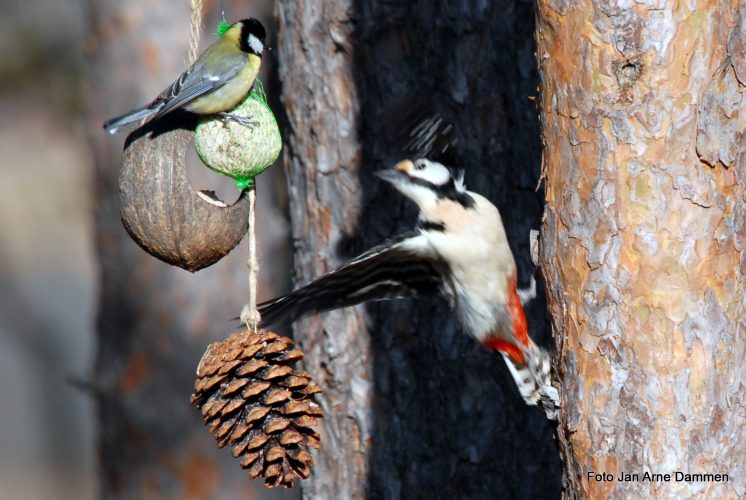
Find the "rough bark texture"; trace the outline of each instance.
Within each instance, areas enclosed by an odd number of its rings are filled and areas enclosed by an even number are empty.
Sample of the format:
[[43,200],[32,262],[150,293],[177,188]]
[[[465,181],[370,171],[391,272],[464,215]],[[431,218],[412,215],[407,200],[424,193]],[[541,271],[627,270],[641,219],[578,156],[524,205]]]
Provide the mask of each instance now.
[[[538,3],[537,50],[542,84],[541,113],[545,146],[543,165],[547,200],[541,251],[564,389],[560,439],[566,464],[565,495],[598,498],[640,498],[743,497],[746,492],[746,370],[746,353],[744,300],[746,143],[744,137],[744,7],[737,2],[640,2],[543,0]],[[729,481],[676,482],[675,473],[729,474]],[[644,472],[673,475],[672,480],[643,481]],[[613,475],[614,481],[588,479],[588,471]],[[622,473],[639,474],[640,481],[617,482]]]
[[[228,449],[218,450],[199,413],[189,402],[198,361],[210,341],[225,338],[236,326],[227,319],[236,316],[246,298],[245,245],[214,266],[194,274],[164,264],[144,252],[130,239],[121,223],[117,179],[122,163],[122,149],[126,134],[110,136],[100,128],[104,120],[151,99],[185,68],[189,29],[189,6],[181,1],[112,0],[89,2],[93,31],[88,41],[88,101],[91,140],[96,156],[96,238],[99,257],[100,287],[97,354],[94,385],[99,421],[99,457],[101,498],[256,498],[257,490]],[[197,165],[189,177],[196,188],[215,188],[216,175]],[[273,285],[283,281],[280,272],[262,287],[262,296],[267,298],[278,291]],[[259,199],[271,198],[264,176],[258,183]],[[259,203],[258,226],[266,228],[267,206]],[[215,40],[208,27],[204,40]],[[271,269],[271,261],[263,266],[263,270]],[[215,26],[214,18],[205,26]],[[279,252],[272,255],[282,261]]]
[[[534,12],[532,2],[383,2],[364,0],[286,0],[278,3],[280,77],[283,83],[283,100],[290,123],[285,159],[290,181],[291,218],[297,283],[304,283],[335,267],[343,260],[414,225],[415,210],[370,174],[376,170],[389,167],[401,150],[402,138],[393,133],[388,117],[404,111],[395,105],[417,96],[441,103],[444,117],[455,124],[463,153],[467,184],[500,206],[520,269],[520,282],[527,284],[532,271],[528,248],[529,228],[538,227],[542,195],[536,192],[539,169],[538,120],[530,96],[535,93],[537,75],[533,55]],[[559,462],[550,427],[539,409],[524,407],[499,356],[482,349],[460,331],[445,303],[401,301],[333,312],[299,322],[295,335],[306,353],[307,368],[326,391],[321,398],[326,416],[314,474],[303,490],[309,498],[436,498],[555,497],[559,495]],[[544,331],[543,303],[536,301],[529,315],[532,332],[542,337]]]

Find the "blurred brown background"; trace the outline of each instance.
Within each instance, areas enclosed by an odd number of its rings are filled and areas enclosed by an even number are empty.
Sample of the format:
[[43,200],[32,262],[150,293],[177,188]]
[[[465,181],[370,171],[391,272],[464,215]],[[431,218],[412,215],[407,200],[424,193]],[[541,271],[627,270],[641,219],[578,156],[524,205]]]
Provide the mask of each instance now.
[[[85,379],[92,368],[96,283],[96,265],[93,245],[90,180],[92,165],[81,116],[81,51],[85,27],[82,1],[66,2],[63,10],[52,0],[29,2],[3,2],[0,20],[0,226],[2,237],[0,249],[0,424],[0,482],[3,498],[93,498],[95,493],[93,401],[71,381]],[[40,12],[55,12],[54,16],[40,16]]]
[[[87,123],[84,117],[87,106],[83,55],[87,44],[92,44],[89,10],[96,2],[73,0],[62,3],[46,0],[23,2],[1,0],[0,25],[0,234],[0,424],[0,499],[62,498],[83,499],[97,498],[95,406],[89,391],[94,388],[95,324],[97,310],[98,272],[93,230],[94,204],[94,169],[89,134],[104,134],[100,123]],[[271,274],[273,282],[260,286],[260,300],[280,292],[289,285],[287,233],[283,171],[279,166],[260,179],[258,235],[264,278]],[[229,202],[237,196],[231,181],[206,170],[193,159],[190,172],[192,181],[201,188],[213,188]],[[204,2],[207,10],[201,47],[211,42],[219,10],[218,2]],[[250,14],[271,22],[273,1],[252,2]],[[172,19],[183,24],[185,45],[188,35],[189,2],[184,1]],[[199,287],[200,274],[174,271],[186,287]],[[226,2],[227,15],[246,16],[246,2]],[[237,315],[244,297],[232,297],[223,306]],[[229,317],[204,339],[220,336],[230,331]],[[187,53],[159,55],[173,59],[174,67],[184,63]],[[228,258],[233,260],[246,258],[245,241]],[[269,60],[264,67],[264,83],[272,82],[273,66]],[[156,95],[169,81],[152,82],[152,96]],[[110,139],[121,147],[126,133]],[[275,492],[270,498],[286,498],[293,493]],[[205,272],[220,272],[222,262]],[[144,103],[132,101],[131,108]]]

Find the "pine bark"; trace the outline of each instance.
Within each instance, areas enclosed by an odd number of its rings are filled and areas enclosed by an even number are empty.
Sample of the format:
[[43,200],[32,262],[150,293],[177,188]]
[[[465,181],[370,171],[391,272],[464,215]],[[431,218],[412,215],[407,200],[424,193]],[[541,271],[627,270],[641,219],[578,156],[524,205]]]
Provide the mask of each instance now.
[[[401,153],[402,138],[392,132],[389,117],[405,110],[397,104],[419,96],[444,105],[443,117],[456,126],[468,187],[489,197],[501,209],[520,269],[520,284],[527,285],[532,271],[528,247],[529,229],[538,227],[542,206],[538,183],[540,143],[536,110],[530,98],[535,92],[537,79],[533,40],[534,12],[531,2],[380,2],[368,0],[284,0],[277,3],[279,59],[284,105],[289,121],[285,158],[290,186],[290,210],[297,284],[302,284],[330,270],[348,258],[414,225],[416,211],[371,174],[376,170],[390,167]],[[323,422],[322,445],[311,480],[303,488],[308,498],[550,498],[559,496],[559,462],[550,427],[540,410],[524,407],[499,356],[480,347],[460,331],[444,301],[398,301],[327,313],[297,323],[296,338],[306,353],[306,367],[326,391],[321,397],[326,417]],[[529,320],[533,335],[544,336],[543,302],[540,298],[530,309]]]
[[[637,2],[540,0],[537,7],[537,50],[541,79],[541,119],[545,146],[543,164],[547,207],[542,229],[541,252],[564,395],[559,437],[566,469],[564,477],[565,497],[640,498],[743,497],[746,492],[746,391],[746,329],[744,278],[746,238],[746,140],[743,135],[746,71],[744,64],[744,5],[739,2]],[[676,473],[727,474],[729,481],[677,481]],[[644,473],[671,474],[671,480],[644,481]],[[617,482],[622,473],[638,474],[639,481]],[[614,480],[589,477],[590,472],[610,475]]]

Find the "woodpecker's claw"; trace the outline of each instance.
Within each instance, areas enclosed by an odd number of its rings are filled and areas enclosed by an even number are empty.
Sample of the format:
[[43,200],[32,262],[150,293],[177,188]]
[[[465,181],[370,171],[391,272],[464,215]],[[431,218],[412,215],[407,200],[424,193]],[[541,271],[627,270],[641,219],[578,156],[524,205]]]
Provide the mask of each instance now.
[[558,390],[554,387],[550,385],[547,385],[540,388],[539,392],[540,396],[539,404],[545,412],[549,420],[557,420],[558,418],[560,406],[560,398]]

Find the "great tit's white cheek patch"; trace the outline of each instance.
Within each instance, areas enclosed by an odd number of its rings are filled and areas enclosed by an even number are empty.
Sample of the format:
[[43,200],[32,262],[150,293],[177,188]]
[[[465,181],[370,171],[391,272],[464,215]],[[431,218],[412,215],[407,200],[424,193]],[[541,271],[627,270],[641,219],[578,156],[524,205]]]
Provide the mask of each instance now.
[[251,34],[248,37],[248,43],[252,50],[257,54],[261,55],[263,52],[264,44],[255,35]]

